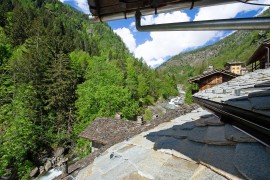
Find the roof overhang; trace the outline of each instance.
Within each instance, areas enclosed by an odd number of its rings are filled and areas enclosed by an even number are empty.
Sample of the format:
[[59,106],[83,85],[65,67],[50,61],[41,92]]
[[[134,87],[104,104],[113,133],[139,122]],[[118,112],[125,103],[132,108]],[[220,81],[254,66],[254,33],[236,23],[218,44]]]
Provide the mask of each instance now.
[[270,48],[270,39],[266,40],[256,49],[256,50],[246,63],[246,65],[249,65],[259,60],[260,60],[265,57],[267,52],[267,48]]
[[123,19],[135,16],[136,11],[140,11],[143,16],[148,15],[173,11],[185,9],[191,9],[194,7],[204,7],[232,3],[238,2],[234,0],[88,0],[90,11],[94,17],[93,20],[96,21],[107,21],[112,20]]
[[217,69],[203,74],[202,74],[189,79],[188,81],[191,83],[199,83],[201,80],[202,79],[209,77],[216,74],[221,74],[232,77],[233,78],[237,77],[238,76],[240,75],[221,69]]

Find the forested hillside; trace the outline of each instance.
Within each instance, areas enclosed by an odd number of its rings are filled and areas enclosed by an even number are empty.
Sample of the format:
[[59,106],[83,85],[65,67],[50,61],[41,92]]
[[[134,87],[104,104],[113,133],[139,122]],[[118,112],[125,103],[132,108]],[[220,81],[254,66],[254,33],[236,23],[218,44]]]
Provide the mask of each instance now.
[[[183,84],[190,97],[186,99],[190,102],[191,85],[189,87],[188,79],[192,77],[202,73],[210,64],[214,66],[214,68],[224,68],[225,62],[243,62],[247,61],[261,43],[261,42],[270,37],[270,31],[238,31],[218,42],[210,46],[205,47],[192,51],[180,54],[173,57],[158,68],[159,71],[163,72],[168,73],[174,76],[177,83]],[[260,16],[270,16],[270,10],[268,9]]]
[[177,93],[174,79],[162,72],[150,69],[142,60],[135,59],[129,52],[123,43],[106,24],[89,24],[87,16],[56,0],[0,0],[0,177],[14,174],[19,178],[27,178],[30,170],[35,166],[42,165],[44,158],[49,157],[53,150],[58,147],[73,147],[79,155],[86,155],[90,150],[82,139],[78,139],[77,135],[98,116],[114,116],[116,112],[122,112],[125,119],[132,119],[137,115],[143,113],[146,106],[152,104],[160,98],[166,98]]

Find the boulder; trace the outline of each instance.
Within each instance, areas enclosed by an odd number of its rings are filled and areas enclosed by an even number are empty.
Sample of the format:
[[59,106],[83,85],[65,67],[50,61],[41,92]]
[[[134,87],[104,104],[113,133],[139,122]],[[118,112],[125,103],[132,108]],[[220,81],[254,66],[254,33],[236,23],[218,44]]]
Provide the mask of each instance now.
[[43,173],[45,169],[44,170],[44,166],[40,166],[39,169],[39,174],[42,174]]
[[65,150],[63,147],[60,147],[56,149],[54,153],[55,158],[56,157],[60,157],[62,154],[63,156],[63,154]]
[[51,169],[52,168],[52,164],[50,160],[48,160],[45,165],[45,171],[47,171]]
[[37,166],[36,168],[34,168],[31,172],[29,176],[30,176],[30,178],[36,177],[39,173],[39,170]]

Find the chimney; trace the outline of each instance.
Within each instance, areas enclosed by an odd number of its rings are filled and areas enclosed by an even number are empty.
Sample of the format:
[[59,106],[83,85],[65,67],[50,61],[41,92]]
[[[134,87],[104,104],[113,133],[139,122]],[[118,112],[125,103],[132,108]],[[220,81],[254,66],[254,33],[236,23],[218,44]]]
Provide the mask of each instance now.
[[208,67],[208,71],[213,71],[214,70],[214,66],[213,65],[209,65]]

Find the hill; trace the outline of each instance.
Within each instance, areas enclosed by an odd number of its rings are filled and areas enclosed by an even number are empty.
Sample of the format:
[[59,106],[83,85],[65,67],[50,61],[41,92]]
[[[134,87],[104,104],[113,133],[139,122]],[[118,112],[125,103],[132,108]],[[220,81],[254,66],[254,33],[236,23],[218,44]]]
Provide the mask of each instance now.
[[[270,38],[270,31],[238,31],[233,33],[227,37],[216,43],[212,45],[194,50],[189,52],[181,53],[173,57],[163,64],[157,68],[158,70],[173,75],[175,79],[178,84],[184,84],[184,87],[190,96],[190,87],[187,80],[191,77],[195,76],[202,73],[206,69],[208,65],[212,64],[216,68],[224,68],[225,62],[235,62],[239,61],[242,62],[246,62],[263,40]],[[270,16],[270,11],[269,9],[263,13],[262,16]],[[190,98],[188,100],[190,103]]]
[[68,151],[74,150],[77,155],[83,156],[90,153],[89,142],[78,139],[77,135],[98,116],[112,117],[117,112],[122,112],[125,119],[132,119],[137,115],[143,113],[146,106],[153,103],[160,98],[166,98],[177,93],[176,85],[172,78],[165,74],[151,69],[140,60],[134,58],[119,37],[111,30],[107,24],[89,24],[88,16],[79,12],[57,0],[0,0],[0,140],[0,179],[9,177],[11,179],[28,179],[29,171],[35,167],[43,165],[48,157],[52,155],[54,150],[62,146]]

